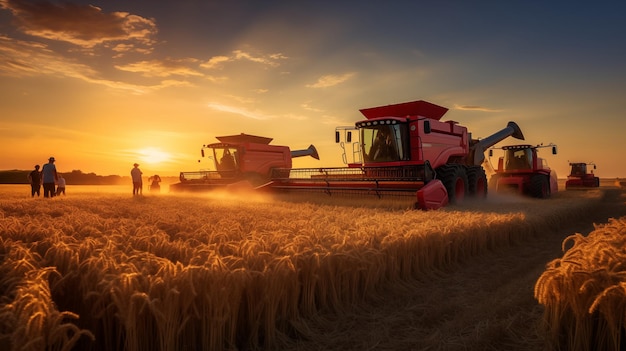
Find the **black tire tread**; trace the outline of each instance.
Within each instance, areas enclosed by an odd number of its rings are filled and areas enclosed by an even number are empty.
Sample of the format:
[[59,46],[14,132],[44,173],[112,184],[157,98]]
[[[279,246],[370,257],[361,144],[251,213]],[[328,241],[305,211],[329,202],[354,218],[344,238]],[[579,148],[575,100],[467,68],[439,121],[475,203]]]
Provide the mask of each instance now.
[[456,182],[459,177],[463,180],[465,193],[469,192],[467,188],[468,182],[466,171],[464,166],[455,164],[447,164],[437,168],[437,178],[441,180],[448,193],[448,202],[451,204],[456,204],[459,202],[456,196],[455,190],[455,186]]

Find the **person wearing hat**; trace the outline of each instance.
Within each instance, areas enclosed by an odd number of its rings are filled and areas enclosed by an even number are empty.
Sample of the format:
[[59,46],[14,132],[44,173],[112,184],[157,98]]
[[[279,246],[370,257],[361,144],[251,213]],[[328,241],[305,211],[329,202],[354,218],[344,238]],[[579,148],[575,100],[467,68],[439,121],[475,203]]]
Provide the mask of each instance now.
[[58,180],[58,176],[55,164],[54,165],[55,159],[54,157],[50,157],[48,163],[43,165],[41,176],[45,198],[50,197],[55,197],[55,185]]
[[130,171],[131,175],[133,184],[133,195],[142,195],[142,171],[138,168],[140,164],[134,163],[134,168]]
[[40,196],[41,180],[41,174],[39,170],[40,166],[39,165],[35,165],[34,167],[35,169],[29,173],[28,178],[29,182],[31,186],[31,197],[35,197],[34,196],[36,193],[38,197]]

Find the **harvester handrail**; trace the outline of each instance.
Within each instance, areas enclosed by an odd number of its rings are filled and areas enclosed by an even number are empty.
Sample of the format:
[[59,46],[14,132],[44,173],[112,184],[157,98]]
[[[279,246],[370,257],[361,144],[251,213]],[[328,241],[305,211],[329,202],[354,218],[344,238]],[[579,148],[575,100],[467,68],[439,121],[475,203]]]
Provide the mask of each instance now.
[[387,182],[392,181],[425,181],[425,165],[414,165],[416,166],[392,167],[371,167],[349,168],[341,167],[319,168],[281,169],[274,169],[272,175],[272,179],[279,180],[302,180],[322,182],[327,182],[330,180],[338,182],[346,182],[358,180],[363,181]]
[[180,177],[181,181],[190,180],[218,179],[225,178],[226,173],[232,173],[233,177],[237,171],[191,171],[189,172],[181,172]]

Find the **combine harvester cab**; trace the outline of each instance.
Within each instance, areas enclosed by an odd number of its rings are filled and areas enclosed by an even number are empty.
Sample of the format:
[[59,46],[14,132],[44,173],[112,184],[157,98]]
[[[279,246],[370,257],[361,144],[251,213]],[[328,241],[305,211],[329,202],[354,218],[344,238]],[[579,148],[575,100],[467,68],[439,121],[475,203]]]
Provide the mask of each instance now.
[[[449,109],[424,101],[409,102],[359,110],[367,119],[356,123],[354,128],[343,127],[336,130],[336,142],[341,142],[344,149],[344,161],[349,166],[337,168],[291,169],[288,177],[286,172],[273,174],[272,182],[263,187],[279,192],[284,191],[322,192],[329,195],[340,194],[374,195],[378,197],[393,196],[411,196],[417,209],[437,209],[450,203],[454,204],[462,202],[465,196],[484,198],[487,193],[487,181],[485,172],[481,165],[484,160],[484,151],[509,136],[523,139],[522,130],[512,121],[502,130],[486,138],[478,140],[472,139],[466,128],[453,121],[439,121]],[[351,134],[358,133],[358,142],[350,142]],[[346,139],[345,144],[341,139],[342,134]],[[346,151],[346,145],[350,145],[351,150]]]
[[596,164],[592,162],[590,163],[570,163],[569,164],[571,168],[570,174],[568,176],[565,184],[566,190],[573,189],[585,189],[599,187],[600,185],[600,178],[595,176],[592,169],[589,174],[586,166],[593,166],[593,169],[596,169]]
[[[558,192],[558,181],[556,172],[549,167],[546,160],[539,157],[537,152],[539,148],[548,147],[552,148],[552,154],[557,154],[557,147],[553,144],[547,145],[515,145],[505,146],[501,148],[504,152],[504,156],[500,157],[498,161],[498,167],[495,171],[490,180],[490,188],[497,192],[511,192],[523,195],[528,195],[537,198],[548,198],[553,193]],[[493,150],[489,150],[489,156],[493,156]]]
[[217,137],[219,142],[202,146],[201,155],[213,160],[215,171],[180,172],[180,183],[170,185],[170,191],[177,192],[200,192],[233,187],[243,183],[252,188],[261,185],[270,181],[273,169],[280,169],[288,175],[289,170],[292,166],[292,159],[296,157],[309,156],[319,160],[319,156],[315,147],[311,144],[308,149],[291,151],[287,146],[270,145],[272,138],[243,134]]

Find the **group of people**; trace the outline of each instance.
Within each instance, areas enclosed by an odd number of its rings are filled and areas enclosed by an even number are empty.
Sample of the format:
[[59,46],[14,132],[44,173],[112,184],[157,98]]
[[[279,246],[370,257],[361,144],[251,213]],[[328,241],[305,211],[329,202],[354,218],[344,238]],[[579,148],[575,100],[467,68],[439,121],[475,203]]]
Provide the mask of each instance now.
[[[28,180],[31,186],[31,197],[37,196],[41,196],[41,188],[43,185],[43,196],[47,198],[61,195],[65,195],[66,182],[62,175],[58,173],[55,164],[55,158],[50,156],[48,163],[44,164],[40,172],[40,165],[35,165],[33,170],[28,175]],[[130,173],[133,185],[133,195],[142,195],[143,191],[142,172],[139,168],[139,164],[135,163],[133,168]],[[150,185],[151,192],[159,192],[161,179],[159,175],[154,175],[149,177]]]
[[62,175],[59,174],[56,169],[54,157],[49,157],[48,163],[44,164],[41,170],[39,165],[34,165],[34,170],[29,173],[28,178],[31,188],[31,197],[40,196],[41,187],[43,186],[44,198],[57,196],[62,194],[65,195],[66,182]]
[[[135,163],[132,168],[130,173],[133,185],[133,196],[142,195],[143,191],[143,183],[142,178],[143,172],[139,168],[139,164]],[[150,192],[160,192],[160,185],[161,179],[159,175],[154,175],[148,178],[149,182],[151,182],[150,187]]]

